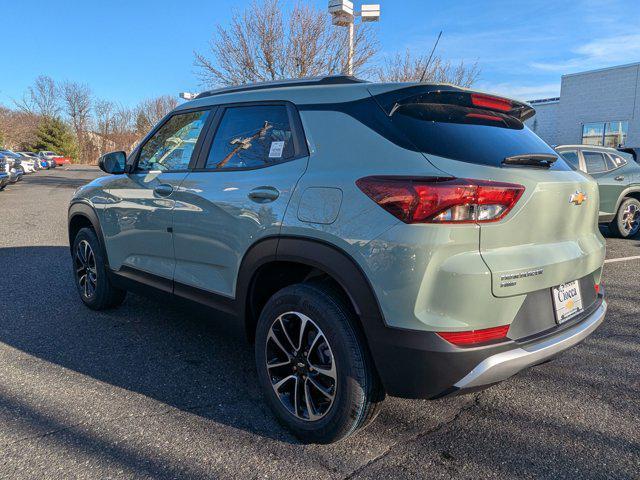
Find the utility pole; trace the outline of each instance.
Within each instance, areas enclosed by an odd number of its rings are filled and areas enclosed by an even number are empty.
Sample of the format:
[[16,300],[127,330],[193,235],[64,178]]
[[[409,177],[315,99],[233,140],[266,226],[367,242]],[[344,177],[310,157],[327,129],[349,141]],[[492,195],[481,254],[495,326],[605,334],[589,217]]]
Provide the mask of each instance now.
[[348,28],[348,47],[346,67],[346,75],[353,75],[354,41],[354,26],[356,17],[360,17],[361,22],[377,22],[380,18],[380,5],[376,4],[362,5],[360,11],[354,10],[353,2],[349,0],[329,0],[328,6],[328,10],[332,18],[333,25]]

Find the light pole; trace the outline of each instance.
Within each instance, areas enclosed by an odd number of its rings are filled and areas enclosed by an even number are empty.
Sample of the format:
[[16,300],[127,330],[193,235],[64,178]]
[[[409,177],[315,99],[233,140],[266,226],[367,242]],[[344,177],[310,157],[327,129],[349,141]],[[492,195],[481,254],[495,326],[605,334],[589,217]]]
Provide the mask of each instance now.
[[353,2],[349,0],[329,0],[328,6],[328,10],[332,17],[332,21],[333,25],[344,27],[348,27],[348,45],[349,49],[347,58],[346,73],[353,76],[354,39],[354,25],[356,17],[360,17],[361,22],[375,22],[380,20],[380,4],[374,4],[362,5],[360,11],[354,10]]

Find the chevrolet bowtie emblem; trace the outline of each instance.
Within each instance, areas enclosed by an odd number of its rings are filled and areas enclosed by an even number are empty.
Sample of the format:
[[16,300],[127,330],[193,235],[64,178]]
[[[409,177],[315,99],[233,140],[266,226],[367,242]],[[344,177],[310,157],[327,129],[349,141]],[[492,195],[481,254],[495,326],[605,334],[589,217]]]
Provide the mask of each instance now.
[[569,201],[574,204],[576,205],[580,205],[585,201],[587,200],[587,196],[583,192],[577,191],[571,195]]

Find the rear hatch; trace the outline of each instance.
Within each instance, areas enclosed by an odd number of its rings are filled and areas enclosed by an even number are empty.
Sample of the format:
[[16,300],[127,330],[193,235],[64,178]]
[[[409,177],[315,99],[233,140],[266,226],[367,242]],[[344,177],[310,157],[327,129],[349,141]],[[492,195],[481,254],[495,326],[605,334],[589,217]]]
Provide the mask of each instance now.
[[585,174],[572,170],[556,152],[522,123],[536,112],[527,104],[447,86],[423,86],[405,88],[385,93],[371,92],[397,129],[437,168],[442,171],[444,178],[450,177],[516,184],[524,187],[523,194],[507,214],[494,221],[480,222],[480,254],[491,272],[493,295],[500,297],[518,295],[559,285],[580,279],[599,270],[604,260],[604,241],[598,229],[598,190],[596,182]]

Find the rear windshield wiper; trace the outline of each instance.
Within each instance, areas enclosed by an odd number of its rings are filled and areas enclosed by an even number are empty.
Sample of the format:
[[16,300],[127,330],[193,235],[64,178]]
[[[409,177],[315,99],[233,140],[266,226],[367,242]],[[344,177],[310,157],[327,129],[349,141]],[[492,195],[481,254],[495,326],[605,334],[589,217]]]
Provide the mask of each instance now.
[[519,166],[543,168],[549,169],[558,158],[557,156],[550,154],[522,154],[506,157],[502,162],[502,164],[508,166]]

